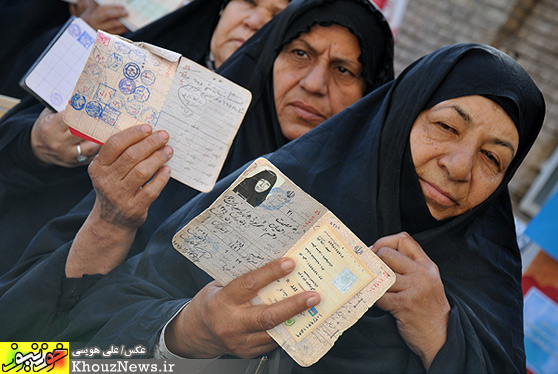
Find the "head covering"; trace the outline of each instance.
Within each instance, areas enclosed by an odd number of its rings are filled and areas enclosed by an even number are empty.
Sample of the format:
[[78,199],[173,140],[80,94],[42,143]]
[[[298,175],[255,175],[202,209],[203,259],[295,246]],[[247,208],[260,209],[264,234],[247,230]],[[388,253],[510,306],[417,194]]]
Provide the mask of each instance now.
[[0,94],[20,98],[24,97],[27,93],[19,85],[19,80],[30,67],[47,46],[51,40],[70,16],[69,6],[66,2],[58,0],[21,0],[15,1],[3,2],[0,14],[0,23],[2,27],[0,34],[0,40],[2,40],[2,48],[0,48],[0,70],[2,78],[0,82]]
[[[255,157],[271,152],[288,142],[281,131],[275,110],[272,77],[273,73],[273,64],[283,45],[298,37],[301,33],[310,31],[311,27],[316,24],[324,25],[339,24],[349,29],[358,38],[362,53],[359,59],[363,65],[363,75],[367,83],[366,93],[392,79],[394,74],[393,69],[393,36],[390,28],[382,13],[369,0],[295,0],[284,10],[261,29],[220,67],[219,72],[252,92],[251,111],[245,116],[245,122],[239,130],[224,168],[230,171],[229,164],[240,165]],[[263,110],[260,108],[273,108]]]
[[[404,156],[412,124],[446,79],[450,80],[463,66],[480,62],[494,68],[489,75],[479,68],[477,73],[486,78],[484,86],[502,87],[496,96],[509,98],[517,105],[522,139],[516,158],[500,186],[485,202],[452,220],[413,235],[428,255],[438,266],[450,305],[447,340],[430,367],[430,372],[521,372],[525,370],[522,315],[521,268],[509,198],[506,186],[531,144],[541,127],[544,115],[544,101],[540,92],[524,70],[513,60],[492,47],[476,44],[459,44],[440,49],[414,63],[392,82],[383,86],[305,135],[283,147],[268,157],[284,174],[328,208],[367,244],[372,244],[378,238],[404,230],[399,201],[402,167],[412,161]],[[211,193],[198,195],[161,225],[142,254],[131,259],[99,281],[82,299],[70,314],[71,321],[66,330],[53,340],[91,340],[93,344],[146,344],[149,348],[155,343],[160,329],[182,305],[211,279],[171,247],[172,235],[208,207],[221,192],[240,174],[243,168],[220,181]],[[399,334],[394,316],[373,307],[351,328],[344,333],[326,355],[311,367],[303,368],[291,363],[295,373],[349,373],[424,372],[420,358],[411,351]],[[420,208],[413,219],[423,219]]]
[[[349,4],[356,4],[362,14],[368,14],[369,24],[346,23],[356,32],[364,35],[373,23],[382,24],[383,34],[372,36],[382,41],[386,49],[378,74],[386,81],[393,76],[393,40],[391,32],[382,14],[366,0],[299,0],[292,3],[255,34],[220,67],[218,73],[252,91],[253,99],[220,175],[227,175],[253,158],[274,151],[287,142],[280,130],[275,109],[272,80],[273,64],[286,32],[292,23],[309,12],[313,14],[324,5],[338,10]],[[18,311],[4,331],[7,336],[21,337],[21,326],[25,324],[26,339],[33,339],[32,333],[38,331],[34,326],[42,326],[43,319],[36,319],[37,313],[48,317],[49,311],[43,312],[53,305],[47,294],[51,290],[58,290],[63,272],[65,259],[64,255],[58,255],[58,250],[67,251],[66,243],[73,239],[95,202],[95,193],[91,192],[65,216],[51,221],[31,242],[20,260],[5,277],[0,278],[0,294],[9,288],[11,292],[0,305],[21,305],[12,309]],[[142,252],[156,228],[177,209],[194,197],[199,192],[171,178],[157,200],[151,205],[146,222],[138,229],[130,255]],[[38,294],[45,302],[46,309],[36,304],[34,308],[26,308],[28,301],[23,301],[16,295],[20,294]],[[196,5],[203,10],[209,3],[205,0],[196,0],[180,10],[186,13],[188,8]],[[186,46],[190,37],[198,37],[198,32],[183,33],[185,40],[181,40]],[[51,193],[48,201],[67,203],[63,195],[53,198]],[[9,234],[14,247],[20,249],[21,245],[16,236]],[[36,179],[59,168],[51,168],[34,175]],[[33,327],[28,315],[19,311],[27,309],[33,315]],[[170,14],[166,20],[175,20],[180,27],[180,19]],[[161,33],[160,39],[147,41],[157,45],[166,33]],[[145,31],[146,35],[154,38],[159,34]],[[51,263],[43,272],[36,269]],[[34,214],[36,210],[28,210],[26,215]],[[78,189],[78,184],[71,184],[72,189]],[[0,314],[9,312],[0,307]],[[140,29],[135,35],[142,35]],[[50,279],[54,283],[49,283],[46,278]],[[31,265],[35,267],[28,272]],[[169,44],[162,45],[171,48]],[[165,26],[161,20],[161,27]]]
[[[26,95],[23,101],[0,119],[0,205],[2,209],[0,215],[0,235],[4,241],[4,248],[11,248],[3,253],[3,260],[0,265],[0,275],[10,270],[32,238],[47,222],[54,218],[65,214],[89,193],[92,187],[86,167],[67,168],[59,167],[46,167],[39,165],[30,147],[30,135],[33,125],[44,108],[33,96]],[[123,36],[135,41],[143,41],[175,51],[203,65],[205,57],[209,52],[209,43],[214,29],[219,19],[219,13],[224,0],[195,0],[187,5],[143,28]],[[27,58],[30,64],[36,59],[55,35],[55,32],[41,36],[33,45],[41,43],[37,48],[25,48],[26,53],[34,55]],[[36,1],[33,6],[26,3],[46,23],[49,18],[58,19],[47,12],[40,12],[44,1]],[[58,0],[45,0],[44,6],[48,5],[60,11],[58,4],[68,11],[68,4]],[[27,30],[37,31],[27,23],[19,20],[19,24],[24,25]],[[19,67],[29,65],[15,64]],[[20,6],[14,6],[13,12]],[[26,67],[17,78],[25,72]],[[67,19],[68,13],[61,22]],[[0,55],[5,51],[2,47]]]
[[[233,191],[238,193],[241,197],[254,207],[258,206],[264,201],[276,182],[277,178],[276,174],[269,170],[263,170],[256,174],[243,180],[239,185],[237,185]],[[262,191],[257,191],[256,187],[261,180],[267,181],[268,185],[266,189]]]
[[372,14],[376,14],[377,22],[371,22],[369,12],[362,12],[362,4],[351,2],[344,2],[341,6],[336,3],[327,3],[318,8],[312,9],[299,17],[290,25],[283,38],[281,46],[285,45],[297,38],[300,34],[309,32],[315,24],[326,27],[335,24],[345,27],[357,37],[362,52],[359,58],[362,68],[362,75],[367,84],[366,93],[392,79],[393,75],[393,38],[388,24],[370,0],[369,5]]

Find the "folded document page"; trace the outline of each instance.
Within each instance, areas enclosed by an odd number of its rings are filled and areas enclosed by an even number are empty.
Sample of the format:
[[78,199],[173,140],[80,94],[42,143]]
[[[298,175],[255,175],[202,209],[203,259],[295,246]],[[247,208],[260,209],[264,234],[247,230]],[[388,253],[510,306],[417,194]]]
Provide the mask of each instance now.
[[170,134],[169,144],[175,151],[169,163],[172,177],[196,189],[206,192],[212,190],[233,140],[243,119],[251,99],[251,92],[177,53],[144,43],[135,44],[120,37],[99,31],[95,43],[64,113],[64,121],[72,128],[100,142],[104,142],[112,135],[126,128],[143,123],[151,124],[155,130],[165,130]]
[[341,334],[355,323],[387,290],[395,281],[395,274],[333,214],[293,183],[266,159],[259,158],[208,208],[179,231],[173,238],[173,247],[223,285],[282,256],[292,257],[297,265],[292,273],[262,289],[252,303],[257,304],[270,304],[304,291],[317,291],[321,297],[320,304],[268,331],[271,337],[301,366],[310,366],[326,354]]

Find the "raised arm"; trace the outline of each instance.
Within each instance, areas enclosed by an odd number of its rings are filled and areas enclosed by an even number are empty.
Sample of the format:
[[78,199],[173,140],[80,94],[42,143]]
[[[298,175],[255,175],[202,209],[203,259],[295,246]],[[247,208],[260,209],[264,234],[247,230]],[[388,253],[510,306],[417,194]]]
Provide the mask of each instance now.
[[158,196],[170,178],[170,168],[164,165],[172,155],[172,149],[166,145],[169,135],[164,131],[153,132],[149,125],[133,126],[111,137],[90,164],[89,171],[97,196],[93,209],[76,236],[69,253],[65,269],[67,277],[76,278],[86,274],[105,274],[124,261],[133,242],[137,229],[146,219],[149,207]]

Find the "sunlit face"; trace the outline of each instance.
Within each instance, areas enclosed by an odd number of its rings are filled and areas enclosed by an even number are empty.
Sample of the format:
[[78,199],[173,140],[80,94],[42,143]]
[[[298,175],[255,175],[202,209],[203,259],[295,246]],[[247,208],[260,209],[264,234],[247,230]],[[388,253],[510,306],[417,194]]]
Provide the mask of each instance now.
[[261,193],[268,190],[271,186],[271,184],[268,180],[261,178],[263,179],[259,179],[254,188],[257,193]]
[[290,3],[286,0],[231,0],[224,9],[210,41],[210,48],[215,60],[215,67],[217,68],[229,57],[250,37],[274,16],[284,9]]
[[276,59],[273,71],[273,78],[275,101],[278,118],[282,132],[287,139],[292,140],[302,135],[355,102],[362,97],[366,85],[362,75],[362,67],[358,59],[361,53],[357,37],[346,28],[339,25],[333,25],[326,27],[316,25],[311,28],[310,32],[302,34],[284,47]]
[[485,97],[474,95],[444,101],[421,113],[416,120],[411,130],[410,141],[412,157],[426,202],[432,216],[439,220],[459,215],[479,205],[491,195],[501,183],[510,164],[518,148],[519,136],[513,121],[499,105]]

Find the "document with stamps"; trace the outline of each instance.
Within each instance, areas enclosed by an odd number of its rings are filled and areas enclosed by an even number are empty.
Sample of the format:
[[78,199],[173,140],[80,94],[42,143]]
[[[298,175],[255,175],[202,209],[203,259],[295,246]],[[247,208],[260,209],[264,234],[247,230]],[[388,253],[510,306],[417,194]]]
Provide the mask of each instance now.
[[125,7],[128,12],[128,16],[120,20],[129,30],[134,31],[145,26],[154,21],[177,9],[184,4],[185,0],[95,0],[100,5],[121,5]]
[[175,150],[169,164],[172,177],[198,190],[206,192],[213,188],[251,99],[251,92],[200,65],[174,52],[145,43],[133,43],[120,37],[99,31],[94,45],[64,112],[64,121],[73,129],[103,144],[111,135],[132,126],[146,123],[154,126],[154,130],[166,130],[170,136],[168,144]]
[[243,173],[212,205],[175,234],[173,241],[174,248],[223,285],[241,275],[256,269],[279,257],[288,256],[295,260],[296,266],[292,273],[262,289],[252,303],[257,304],[271,304],[303,291],[317,291],[321,297],[321,303],[287,321],[267,332],[300,366],[309,366],[318,361],[330,349],[341,334],[355,323],[387,290],[395,281],[395,274],[333,214],[292,182],[265,158],[258,158]]
[[96,31],[80,18],[71,17],[61,30],[53,39],[49,45],[20,81],[20,85],[53,111],[60,112],[64,109],[71,96],[75,85],[81,73],[90,53],[95,40]]

